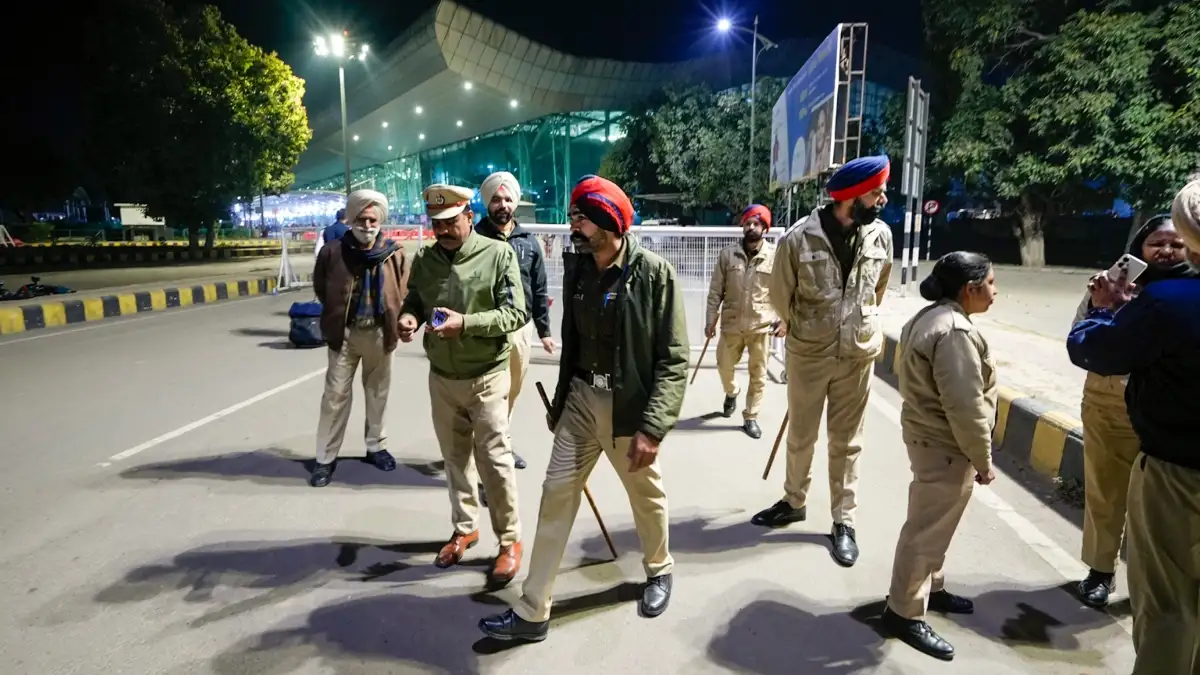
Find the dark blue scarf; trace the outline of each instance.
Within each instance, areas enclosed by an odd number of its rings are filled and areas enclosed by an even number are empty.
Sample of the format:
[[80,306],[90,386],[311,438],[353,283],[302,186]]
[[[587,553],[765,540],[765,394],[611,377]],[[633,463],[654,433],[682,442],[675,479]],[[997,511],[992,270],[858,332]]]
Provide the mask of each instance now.
[[384,238],[380,233],[370,250],[357,247],[358,241],[351,232],[342,239],[345,256],[363,269],[360,285],[361,291],[355,317],[361,320],[373,320],[384,315],[383,298],[383,271],[380,266],[398,251],[399,247],[394,241]]

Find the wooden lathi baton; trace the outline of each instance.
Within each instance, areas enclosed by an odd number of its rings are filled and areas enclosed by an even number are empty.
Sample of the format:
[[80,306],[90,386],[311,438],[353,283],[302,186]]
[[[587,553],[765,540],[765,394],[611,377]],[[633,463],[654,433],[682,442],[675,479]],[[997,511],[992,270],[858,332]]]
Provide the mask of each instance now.
[[694,384],[699,368],[708,348],[712,338],[708,336],[703,346],[702,351],[698,359],[692,376],[689,385]]
[[[585,484],[583,488],[583,493],[587,500],[592,511],[593,511],[602,533],[614,560],[618,559],[618,555],[614,544],[606,527],[590,490]],[[548,416],[552,410],[550,401],[541,382],[539,380],[535,385],[546,409]]]
[[766,466],[762,475],[763,481],[767,480],[773,463],[789,422],[789,414],[785,413],[781,426],[776,438]]

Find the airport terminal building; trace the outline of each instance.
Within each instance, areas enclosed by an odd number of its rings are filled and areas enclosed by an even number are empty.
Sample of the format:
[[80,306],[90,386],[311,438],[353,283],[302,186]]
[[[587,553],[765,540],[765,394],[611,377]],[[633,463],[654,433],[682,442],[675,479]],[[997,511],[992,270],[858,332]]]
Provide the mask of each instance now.
[[[748,49],[727,50],[712,57],[672,63],[642,63],[578,57],[542,45],[450,0],[442,0],[393,42],[372,54],[369,79],[347,90],[349,150],[353,188],[372,188],[389,196],[393,222],[420,222],[425,212],[420,190],[436,181],[477,187],[492,170],[509,170],[519,178],[539,223],[565,222],[564,198],[579,175],[595,172],[611,144],[622,137],[621,112],[663,86],[678,83],[705,83],[719,90],[749,84]],[[342,192],[344,185],[340,108],[312,113],[313,141],[296,168],[295,190]],[[887,96],[904,91],[908,75],[917,73],[917,60],[871,44],[868,60],[864,117],[878,116]],[[821,38],[784,43],[759,58],[759,75],[791,77],[805,61]]]

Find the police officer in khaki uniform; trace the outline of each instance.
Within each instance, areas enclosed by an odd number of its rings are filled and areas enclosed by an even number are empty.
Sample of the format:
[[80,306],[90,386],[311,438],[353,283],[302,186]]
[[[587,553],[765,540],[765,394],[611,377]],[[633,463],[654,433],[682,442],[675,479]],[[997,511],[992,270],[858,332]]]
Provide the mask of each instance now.
[[887,200],[885,189],[891,167],[886,156],[858,158],[842,166],[825,185],[834,201],[793,226],[777,246],[769,296],[776,311],[787,323],[788,429],[785,498],[752,518],[755,525],[777,527],[805,520],[812,462],[823,408],[828,404],[826,422],[828,441],[833,557],[842,566],[853,566],[859,554],[854,527],[856,491],[863,422],[869,394],[873,362],[884,349],[878,309],[885,294],[892,264],[893,248],[890,228],[878,217]]
[[[1103,376],[1089,372],[1086,377],[1081,408],[1083,426],[1085,501],[1081,560],[1089,567],[1088,576],[1079,582],[1076,589],[1083,603],[1095,608],[1105,607],[1115,587],[1115,571],[1126,523],[1127,498],[1131,471],[1141,446],[1129,417],[1125,400],[1126,376]],[[1160,215],[1150,219],[1132,238],[1128,252],[1148,263],[1149,267],[1136,281],[1139,287],[1161,280],[1195,276],[1195,268],[1186,262],[1186,248],[1168,215]],[[1091,307],[1090,291],[1083,299],[1075,316],[1075,322],[1085,319]]]
[[508,245],[473,232],[473,214],[468,205],[475,191],[452,185],[435,184],[423,191],[436,242],[415,254],[400,322],[400,340],[410,342],[421,324],[426,326],[422,342],[430,364],[429,385],[434,430],[445,462],[454,532],[437,556],[436,565],[444,568],[458,564],[467,549],[479,542],[477,474],[491,497],[488,512],[500,547],[490,573],[492,583],[506,584],[518,573],[522,555],[514,459],[508,435],[510,382],[508,334],[526,324],[527,318],[516,254]]
[[728,418],[735,410],[739,393],[734,376],[734,369],[745,351],[749,351],[749,379],[743,429],[751,438],[758,439],[762,433],[757,421],[765,389],[771,336],[786,334],[770,304],[769,287],[776,246],[763,238],[772,224],[771,212],[764,206],[756,204],[749,207],[742,213],[743,241],[720,250],[708,291],[705,335],[711,339],[716,333],[720,322],[720,337],[717,347],[717,366],[725,392],[723,415]]
[[677,421],[686,388],[689,350],[682,293],[671,265],[627,235],[634,218],[633,204],[620,188],[606,179],[587,175],[571,192],[571,239],[576,252],[565,256],[564,289],[569,289],[562,323],[563,349],[556,392],[548,420],[556,436],[543,487],[536,538],[521,596],[510,611],[480,620],[480,630],[497,640],[541,641],[547,637],[553,587],[576,515],[585,483],[601,454],[606,455],[626,489],[643,552],[643,565],[647,576],[638,610],[643,617],[657,617],[667,609],[672,591],[673,559],[668,548],[668,510],[658,455],[661,443]]
[[914,475],[910,487],[907,519],[897,543],[890,589],[882,624],[887,631],[922,652],[943,660],[952,660],[954,649],[925,622],[926,609],[943,613],[972,613],[973,602],[945,590],[942,569],[951,540],[965,511],[975,482],[986,485],[995,480],[990,457],[998,394],[995,367],[986,341],[969,317],[988,310],[995,298],[994,274],[990,262],[982,255],[959,251],[943,256],[920,286],[921,295],[934,303],[920,311],[902,329],[898,362],[899,387],[902,398],[901,427]]

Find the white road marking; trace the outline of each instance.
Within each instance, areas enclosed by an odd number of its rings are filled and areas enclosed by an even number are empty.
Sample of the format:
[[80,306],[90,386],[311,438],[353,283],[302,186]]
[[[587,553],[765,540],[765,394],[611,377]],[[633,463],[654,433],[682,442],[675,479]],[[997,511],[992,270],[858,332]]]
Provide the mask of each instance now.
[[[156,311],[144,316],[126,317],[112,317],[97,321],[92,325],[63,330],[50,329],[50,332],[21,338],[0,341],[0,347],[70,334],[128,324],[168,316],[176,316],[209,309],[213,309],[224,306],[228,306],[228,300],[217,303],[202,304],[181,308],[167,308],[171,311]],[[265,295],[239,297],[231,300],[243,300],[255,297],[272,297],[269,295]]]
[[98,466],[105,467],[133,456],[197,429],[282,392],[297,386],[325,373],[327,368],[320,368],[274,388],[171,431],[131,448],[111,456],[107,461],[99,463]]
[[[1030,521],[1021,515],[1005,500],[992,489],[976,489],[971,496],[992,510],[1001,520],[1007,524],[1017,537],[1031,549],[1067,581],[1076,581],[1085,577],[1089,570],[1077,557],[1070,554],[1039,529]],[[869,399],[876,409],[896,425],[900,426],[900,411],[893,405],[879,396],[873,396]],[[1132,636],[1132,622],[1130,617],[1112,617],[1124,630]]]

